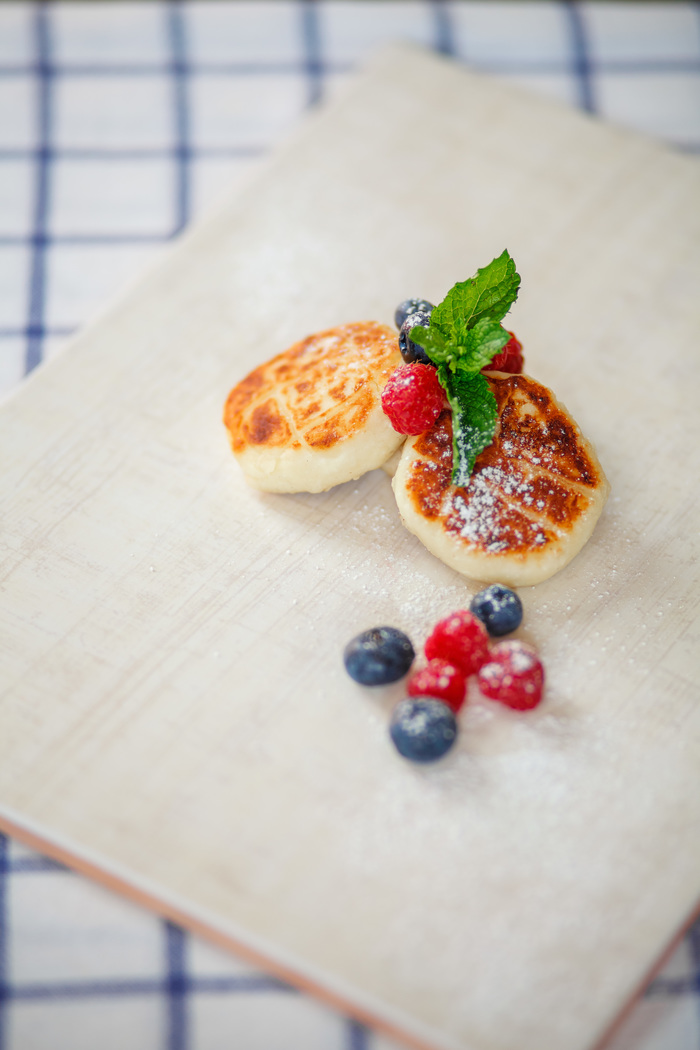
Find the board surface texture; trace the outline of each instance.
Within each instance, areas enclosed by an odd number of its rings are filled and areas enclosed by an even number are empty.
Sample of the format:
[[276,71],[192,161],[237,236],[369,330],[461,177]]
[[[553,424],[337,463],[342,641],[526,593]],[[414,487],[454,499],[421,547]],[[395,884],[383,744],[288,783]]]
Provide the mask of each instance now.
[[[222,205],[0,409],[2,533],[0,764],[0,824],[102,877],[420,1046],[466,1050],[583,1050],[596,1044],[700,898],[700,728],[697,661],[698,289],[700,282],[700,170],[697,161],[416,50],[385,51],[331,106],[314,115],[254,183]],[[525,637],[539,648],[548,676],[545,703],[525,717],[482,701],[468,705],[455,753],[431,769],[400,761],[387,738],[388,711],[403,689],[362,690],[342,671],[341,648],[355,632],[382,622],[404,628],[420,647],[436,618],[464,606],[479,588],[435,561],[399,523],[388,477],[380,470],[321,495],[268,496],[248,489],[227,445],[220,413],[229,388],[254,366],[311,332],[358,319],[391,323],[395,304],[410,295],[438,300],[507,246],[522,273],[521,297],[507,319],[524,343],[527,371],[554,390],[595,445],[613,488],[592,540],[568,568],[544,584],[522,590]]]

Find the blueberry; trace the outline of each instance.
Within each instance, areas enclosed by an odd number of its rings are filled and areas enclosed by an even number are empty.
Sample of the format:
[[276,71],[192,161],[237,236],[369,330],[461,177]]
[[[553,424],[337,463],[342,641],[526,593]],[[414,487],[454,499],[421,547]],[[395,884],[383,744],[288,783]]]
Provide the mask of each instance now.
[[489,634],[498,637],[514,631],[521,624],[523,611],[521,600],[515,592],[500,584],[492,584],[474,597],[470,604],[470,611],[484,623]]
[[356,681],[364,685],[382,685],[397,681],[407,673],[415,657],[414,649],[410,640],[402,631],[392,627],[383,626],[367,630],[350,641],[344,649],[344,661],[347,672]]
[[409,333],[414,326],[421,325],[425,327],[429,326],[430,313],[417,311],[406,318],[400,330],[399,339],[399,348],[405,363],[417,362],[432,365],[424,349],[409,339]]
[[390,727],[390,735],[399,753],[406,758],[416,762],[427,763],[441,758],[453,745],[457,736],[457,724],[454,712],[447,704],[433,698],[407,699],[400,702],[396,707],[392,716]]
[[397,308],[395,312],[395,325],[400,330],[408,316],[417,312],[430,314],[434,308],[433,304],[425,300],[419,299],[410,299],[401,303]]

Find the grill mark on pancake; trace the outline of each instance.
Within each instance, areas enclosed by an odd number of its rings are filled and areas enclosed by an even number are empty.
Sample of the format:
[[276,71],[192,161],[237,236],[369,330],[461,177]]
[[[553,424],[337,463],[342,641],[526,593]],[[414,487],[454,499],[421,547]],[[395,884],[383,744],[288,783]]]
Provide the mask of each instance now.
[[550,476],[536,475],[529,482],[530,491],[524,501],[528,506],[532,506],[542,517],[557,525],[565,525],[577,518],[586,511],[590,505],[591,499],[580,492],[571,488],[566,488],[554,481]]
[[[386,371],[385,379],[396,365],[397,337],[387,327],[376,322],[358,322],[309,336],[252,372],[231,391],[225,407],[224,421],[229,431],[234,452],[244,452],[247,445],[277,447],[295,439],[293,447],[300,447],[299,442],[306,443],[310,448],[326,450],[352,436],[353,432],[363,426],[380,399],[379,373]],[[367,355],[367,361],[357,360],[358,350]],[[315,416],[315,424],[305,433],[304,428]],[[330,403],[323,409],[324,395]],[[308,404],[304,403],[306,397],[314,399]]]
[[[591,486],[582,483],[569,478],[562,478],[562,474],[558,474],[539,464],[533,469],[537,471],[533,476],[550,479],[555,482],[562,483],[565,481],[567,487],[579,493],[585,497],[591,498]],[[602,482],[602,476],[599,477]],[[524,460],[520,462],[528,462]]]
[[443,456],[438,463],[420,460],[413,463],[407,489],[424,517],[430,520],[440,519],[446,532],[494,553],[501,551],[517,552],[539,547],[555,538],[555,534],[534,515],[528,514],[524,508],[513,507],[504,497],[514,498],[508,491],[515,483],[499,467],[500,478],[494,477],[494,467],[474,472],[468,486],[461,488],[451,487],[451,456],[447,465]]
[[505,501],[480,475],[464,490],[457,490],[448,503],[449,511],[444,518],[444,527],[447,532],[480,547],[493,554],[504,553],[522,553],[539,548],[556,539],[556,534]]
[[244,410],[256,397],[264,384],[264,377],[256,371],[252,373],[239,383],[230,393],[225,404],[224,413],[224,423],[231,435],[234,451],[240,451],[245,445],[241,437],[239,424]]
[[304,438],[308,446],[314,449],[328,449],[342,440],[345,435],[339,430],[327,423],[322,427],[315,428],[306,434]]
[[579,433],[573,423],[552,399],[542,392],[543,388],[527,376],[514,375],[506,378],[489,378],[491,388],[496,398],[500,421],[500,430],[508,435],[501,445],[503,455],[526,459],[535,466],[543,468],[554,474],[590,488],[596,488],[602,480],[581,442]]
[[349,401],[344,403],[340,411],[334,409],[333,414],[327,416],[320,425],[313,427],[304,434],[305,439],[311,448],[327,448],[349,438],[365,424],[376,403],[372,389],[364,388]]
[[255,407],[250,417],[250,423],[244,427],[249,441],[255,445],[281,445],[287,443],[291,437],[291,431],[285,419],[281,416],[276,402],[272,398]]
[[334,386],[329,388],[328,394],[337,402],[345,401],[348,397],[354,394],[366,384],[366,380],[360,379],[355,382],[352,389],[348,389],[349,384],[348,380],[343,380]]
[[553,524],[564,525],[581,515],[590,505],[591,499],[584,488],[568,480],[563,484],[562,479],[551,472],[542,472],[540,468],[533,468],[526,460],[500,455],[496,445],[492,445],[481,454],[477,461],[479,472],[511,500],[517,500],[526,514],[530,511],[534,519],[544,518]]
[[445,476],[449,478],[452,468],[452,442],[451,411],[446,410],[440,415],[432,428],[419,436],[414,446],[414,450],[419,456],[428,458],[439,464]]
[[319,402],[314,402],[307,406],[300,414],[301,421],[303,421],[314,415],[318,413],[321,407]]

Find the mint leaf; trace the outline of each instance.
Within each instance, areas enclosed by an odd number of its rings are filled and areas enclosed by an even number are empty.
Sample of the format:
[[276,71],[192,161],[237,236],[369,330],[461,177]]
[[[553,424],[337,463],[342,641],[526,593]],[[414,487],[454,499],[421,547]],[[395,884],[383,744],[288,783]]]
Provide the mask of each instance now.
[[409,338],[424,349],[429,359],[437,366],[439,379],[446,392],[453,414],[453,484],[463,486],[467,484],[477,455],[493,441],[498,417],[495,398],[481,372],[507,343],[511,335],[499,324],[517,297],[520,284],[520,277],[508,252],[504,252],[486,267],[479,269],[474,277],[454,285],[445,298],[431,313],[428,328],[418,325],[410,330]]
[[432,362],[437,365],[447,364],[453,372],[457,370],[474,373],[489,364],[492,358],[504,347],[510,336],[499,323],[486,319],[480,319],[473,328],[466,331],[461,344],[447,340],[437,329],[416,326],[409,331],[409,338],[423,348]]
[[446,392],[453,414],[453,457],[452,484],[463,488],[468,484],[477,456],[493,442],[498,416],[496,400],[484,376],[479,372],[470,375],[463,372],[452,373],[444,364],[438,367],[438,377]]
[[438,329],[432,327],[428,328],[417,325],[409,330],[409,339],[421,346],[426,352],[430,359],[436,364],[444,363],[451,359],[455,349],[443,336]]
[[457,366],[459,370],[471,374],[477,373],[489,364],[496,355],[508,342],[510,335],[499,322],[486,318],[482,318],[466,333],[469,341],[468,355],[460,359]]
[[484,317],[497,322],[504,317],[517,297],[520,280],[509,252],[505,251],[485,267],[479,269],[474,277],[454,285],[445,298],[432,312],[429,326],[437,328],[446,339],[459,343],[463,341],[466,331]]

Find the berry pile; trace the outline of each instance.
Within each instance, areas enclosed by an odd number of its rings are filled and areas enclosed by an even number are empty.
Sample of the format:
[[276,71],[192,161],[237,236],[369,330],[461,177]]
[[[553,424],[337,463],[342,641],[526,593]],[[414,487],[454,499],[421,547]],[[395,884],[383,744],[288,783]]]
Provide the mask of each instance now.
[[[413,761],[425,763],[439,759],[451,749],[458,736],[457,715],[465,701],[469,676],[476,675],[481,694],[515,710],[524,711],[534,708],[541,701],[545,672],[535,650],[516,638],[491,644],[490,638],[497,638],[516,629],[522,620],[522,604],[513,590],[494,583],[475,596],[468,610],[459,610],[438,621],[424,646],[426,662],[412,674],[407,683],[407,698],[399,702],[393,712],[390,728],[391,739],[401,755]],[[415,657],[414,648],[406,635],[394,628],[384,627],[364,632],[346,646],[344,659],[349,675],[362,684],[375,685],[397,681],[409,671]]]
[[[430,302],[420,299],[408,299],[396,308],[394,320],[399,332],[399,348],[405,364],[398,367],[390,377],[382,395],[382,407],[392,426],[399,433],[414,437],[425,432],[434,424],[447,402],[444,391],[438,379],[435,366],[422,347],[412,341],[408,335],[414,326],[428,327],[434,306]],[[524,363],[521,343],[511,331],[509,341],[482,371],[494,370],[510,373],[522,373]]]

